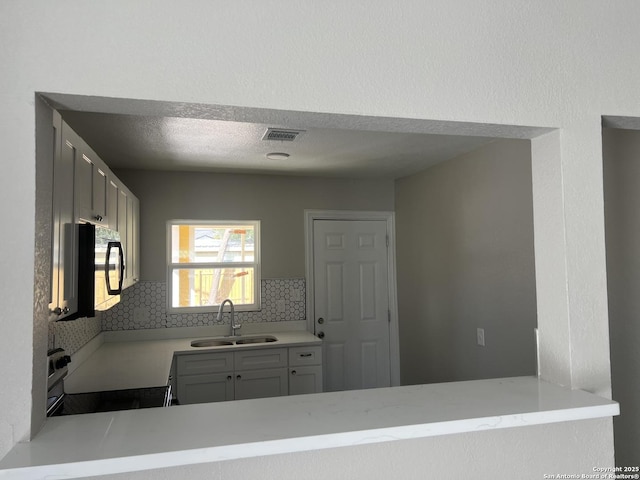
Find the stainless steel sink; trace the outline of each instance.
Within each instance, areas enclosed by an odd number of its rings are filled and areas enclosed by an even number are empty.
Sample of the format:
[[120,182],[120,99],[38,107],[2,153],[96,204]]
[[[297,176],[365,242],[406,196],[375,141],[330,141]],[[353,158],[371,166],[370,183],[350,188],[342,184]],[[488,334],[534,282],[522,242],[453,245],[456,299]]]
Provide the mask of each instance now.
[[273,342],[277,340],[277,338],[272,336],[262,336],[258,337],[249,337],[241,338],[236,340],[236,344],[241,344],[239,345],[245,344],[262,343],[266,343]]
[[276,336],[266,335],[262,335],[260,336],[242,336],[224,337],[201,339],[194,340],[190,343],[192,347],[216,347],[238,345],[268,343],[277,341]]
[[233,341],[218,339],[204,339],[200,340],[195,340],[191,342],[191,347],[207,347],[228,346],[235,344]]

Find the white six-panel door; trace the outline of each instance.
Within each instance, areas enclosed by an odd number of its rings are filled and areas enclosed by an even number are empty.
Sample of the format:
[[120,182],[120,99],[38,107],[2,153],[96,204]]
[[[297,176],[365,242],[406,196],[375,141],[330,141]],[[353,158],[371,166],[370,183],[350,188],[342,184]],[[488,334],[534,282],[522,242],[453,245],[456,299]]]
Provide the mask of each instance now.
[[313,224],[314,258],[314,278],[315,332],[323,337],[323,353],[324,391],[333,391],[390,386],[390,328],[389,321],[387,225],[385,221],[315,220]]

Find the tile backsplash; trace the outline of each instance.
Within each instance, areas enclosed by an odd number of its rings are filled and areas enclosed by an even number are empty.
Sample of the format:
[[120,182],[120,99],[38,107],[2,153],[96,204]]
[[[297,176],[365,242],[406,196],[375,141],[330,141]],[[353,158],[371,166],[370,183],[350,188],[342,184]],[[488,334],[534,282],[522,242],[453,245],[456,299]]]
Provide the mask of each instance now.
[[[167,312],[167,290],[165,282],[146,282],[142,281],[123,292],[120,303],[102,314],[102,331],[202,326],[228,323],[228,312],[224,315],[221,322],[217,322],[215,314],[209,313],[190,313],[172,314]],[[246,323],[276,322],[305,320],[306,316],[306,296],[305,279],[301,278],[291,279],[262,279],[261,284],[262,307],[260,311],[252,312],[236,312],[239,322]]]
[[68,355],[72,355],[97,335],[101,332],[101,325],[102,319],[99,311],[95,317],[89,318],[81,318],[70,321],[63,321],[51,322],[49,325],[49,348],[60,347],[64,349]]

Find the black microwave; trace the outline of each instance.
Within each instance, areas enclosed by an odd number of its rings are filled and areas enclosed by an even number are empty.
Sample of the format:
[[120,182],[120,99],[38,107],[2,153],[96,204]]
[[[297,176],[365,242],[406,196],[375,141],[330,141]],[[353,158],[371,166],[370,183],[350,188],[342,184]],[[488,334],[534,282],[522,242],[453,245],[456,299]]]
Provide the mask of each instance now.
[[78,313],[73,317],[94,317],[96,311],[101,311],[109,309],[119,302],[122,289],[125,268],[124,259],[124,253],[118,232],[104,227],[88,223],[78,224]]

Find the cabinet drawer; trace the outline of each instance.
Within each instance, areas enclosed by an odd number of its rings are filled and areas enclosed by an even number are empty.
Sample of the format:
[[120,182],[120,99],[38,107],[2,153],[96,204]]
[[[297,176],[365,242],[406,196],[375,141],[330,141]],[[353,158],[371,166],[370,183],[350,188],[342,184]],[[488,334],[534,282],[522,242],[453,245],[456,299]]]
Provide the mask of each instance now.
[[322,363],[321,354],[321,346],[311,346],[307,347],[293,347],[289,348],[289,366],[319,365]]
[[225,353],[203,353],[177,356],[177,375],[205,374],[223,372],[229,372],[234,370],[234,363],[233,352],[227,352]]
[[264,348],[254,350],[238,351],[234,352],[234,362],[236,371],[252,369],[270,368],[283,367],[287,366],[287,348]]

